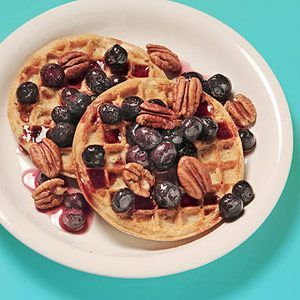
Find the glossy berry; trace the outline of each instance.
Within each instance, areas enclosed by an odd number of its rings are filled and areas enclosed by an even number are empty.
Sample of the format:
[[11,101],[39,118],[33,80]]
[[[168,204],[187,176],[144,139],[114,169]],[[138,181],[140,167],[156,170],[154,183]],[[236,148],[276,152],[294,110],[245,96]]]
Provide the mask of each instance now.
[[202,75],[201,74],[197,72],[192,71],[190,72],[185,72],[180,75],[183,76],[187,79],[189,80],[194,77],[199,79],[203,85],[204,81],[204,79]]
[[104,58],[105,62],[110,68],[113,72],[117,72],[121,70],[124,70],[127,66],[127,59],[128,55],[126,50],[124,48],[117,44],[116,44],[106,52]]
[[199,140],[207,142],[211,142],[215,140],[217,136],[218,127],[217,123],[213,121],[210,117],[204,117],[200,119],[200,121],[202,126],[202,130],[198,138]]
[[51,179],[50,178],[46,176],[46,175],[41,172],[38,176],[38,185],[42,184],[42,183],[47,181]]
[[247,181],[243,180],[242,180],[238,182],[233,186],[232,193],[242,199],[244,205],[246,205],[251,202],[254,198],[254,192],[251,186]]
[[239,129],[239,135],[241,140],[244,153],[248,153],[252,151],[255,148],[256,144],[256,139],[252,132],[248,129],[246,128],[242,128],[244,129]]
[[68,208],[76,208],[82,210],[83,210],[87,208],[87,204],[85,199],[82,193],[72,193],[74,194],[67,195],[64,199],[64,205]]
[[197,150],[196,146],[192,143],[184,143],[182,147],[178,150],[178,156],[177,158],[179,161],[181,157],[186,156],[190,156],[197,157]]
[[70,147],[72,146],[72,144],[75,132],[76,126],[70,123],[63,123],[61,122],[52,128],[48,130],[46,136],[57,144],[57,146],[61,148]]
[[136,133],[136,131],[139,127],[140,129],[140,125],[136,123],[133,123],[129,125],[126,129],[126,139],[128,143],[132,146],[136,145],[135,137]]
[[59,88],[63,85],[65,77],[65,74],[63,69],[60,65],[52,63],[46,65],[41,68],[40,74],[43,85],[54,88]]
[[127,78],[125,76],[121,75],[114,75],[110,77],[111,86],[114,86],[119,84],[127,80]]
[[162,135],[164,141],[168,141],[171,142],[178,148],[180,147],[183,141],[183,138],[184,128],[180,126],[170,130],[165,130],[161,131],[161,135]]
[[133,207],[134,202],[134,198],[135,198],[133,193],[130,189],[126,188],[124,188],[115,193],[112,199],[112,209],[116,212],[120,213],[121,212],[126,212],[132,209]]
[[203,83],[203,90],[217,100],[222,103],[225,103],[229,96],[231,92],[232,88],[230,80],[228,78],[221,74],[216,74]]
[[31,82],[28,81],[21,84],[19,86],[16,92],[17,99],[20,104],[33,104],[37,102],[38,100],[39,93],[37,85],[35,83]]
[[76,89],[74,88],[64,88],[62,91],[61,96],[62,104],[65,105],[70,102],[74,102],[76,99],[77,94],[81,93]]
[[92,103],[91,97],[84,93],[78,93],[75,98],[74,101],[70,101],[66,104],[66,108],[69,113],[71,116],[74,123],[79,120],[86,110],[89,105]]
[[147,150],[153,149],[154,148],[162,141],[162,137],[158,130],[152,128],[146,127],[141,127],[137,129],[135,133],[135,140],[138,145],[143,148]]
[[243,211],[243,203],[242,199],[235,195],[230,193],[228,193],[223,196],[220,200],[219,205],[220,212],[222,216],[225,220],[230,220],[238,218],[242,213]]
[[63,228],[71,232],[77,232],[82,229],[84,228],[86,221],[86,216],[83,210],[76,208],[69,208],[62,213],[60,217],[60,222]]
[[119,107],[111,103],[106,103],[102,105],[99,110],[99,114],[101,119],[104,124],[115,124],[121,122],[121,121],[123,117],[122,109]]
[[159,105],[163,107],[167,107],[167,106],[162,100],[158,99],[151,99],[147,101],[150,103]]
[[182,197],[182,194],[179,187],[176,185],[168,181],[162,181],[157,184],[154,188],[152,195],[155,201],[160,208],[168,208],[166,209],[176,208],[179,204]]
[[136,96],[129,96],[124,99],[122,103],[122,107],[124,119],[127,121],[135,121],[136,118],[140,112],[140,106],[144,101],[140,98]]
[[105,151],[102,145],[90,145],[86,147],[82,154],[82,158],[84,163],[87,167],[92,168],[100,167],[104,166],[105,162]]
[[111,87],[111,83],[109,79],[104,72],[100,69],[98,69],[94,68],[89,70],[86,76],[86,82],[91,91],[97,94],[98,95],[102,93]]
[[68,110],[65,106],[56,106],[52,111],[51,116],[53,120],[56,124],[62,122],[72,123],[72,119],[71,115]]
[[177,155],[177,151],[173,143],[169,142],[161,142],[155,149],[151,151],[150,156],[151,161],[155,167],[159,170],[164,170],[168,169],[173,166],[176,160]]
[[129,148],[126,155],[126,163],[128,163],[132,162],[137,163],[143,166],[144,167],[148,167],[149,165],[149,160],[147,152],[143,149],[141,148],[137,145],[134,146]]
[[184,137],[187,141],[191,142],[197,139],[201,132],[202,128],[202,126],[199,118],[194,116],[189,118],[188,118],[183,121],[182,124],[183,129]]

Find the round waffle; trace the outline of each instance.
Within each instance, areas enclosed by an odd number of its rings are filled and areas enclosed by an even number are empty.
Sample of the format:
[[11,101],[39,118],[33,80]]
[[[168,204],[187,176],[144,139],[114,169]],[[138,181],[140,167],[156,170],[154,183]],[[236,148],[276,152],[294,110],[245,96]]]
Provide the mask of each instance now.
[[[213,228],[222,221],[218,206],[218,197],[209,197],[203,201],[183,203],[176,209],[162,209],[157,207],[154,202],[143,203],[143,200],[136,199],[133,210],[130,216],[114,212],[111,205],[112,194],[126,186],[122,178],[122,172],[126,163],[125,158],[128,146],[125,135],[127,123],[124,121],[116,125],[109,125],[103,124],[98,116],[98,107],[105,102],[111,102],[117,105],[121,105],[123,99],[128,96],[135,95],[145,100],[157,98],[162,100],[170,105],[172,101],[172,90],[174,83],[168,80],[158,79],[135,79],[121,84],[100,95],[88,108],[77,127],[73,145],[78,183],[88,202],[106,221],[123,232],[145,239],[163,241],[172,241],[187,238],[206,231]],[[222,105],[207,94],[203,92],[197,114],[203,115],[208,114],[219,124],[220,128],[217,139],[214,143],[195,142],[198,152],[198,158],[208,168],[212,181],[213,189],[219,197],[230,191],[233,185],[243,178],[244,164],[242,147],[236,126]],[[104,147],[106,154],[106,162],[103,169],[87,169],[82,159],[82,153],[86,146],[97,143]],[[107,132],[113,132],[119,137],[112,143],[106,139]],[[173,175],[170,170],[169,175],[176,178],[176,169]]]
[[[105,52],[114,45],[119,44],[128,51],[128,69],[127,78],[145,76],[145,72],[148,77],[159,77],[166,78],[165,73],[152,63],[144,50],[138,47],[113,38],[85,34],[84,35],[68,37],[53,41],[32,55],[21,69],[13,83],[9,97],[8,116],[11,127],[21,146],[28,152],[32,142],[37,142],[41,140],[48,128],[53,127],[55,124],[51,118],[51,112],[55,106],[61,105],[61,89],[53,89],[42,85],[40,77],[40,70],[45,64],[52,63],[57,63],[57,59],[71,51],[79,51],[88,54],[91,59],[95,61],[103,61]],[[24,106],[18,103],[16,96],[16,91],[19,85],[27,81],[31,81],[38,85],[39,91],[39,100],[36,104]],[[75,177],[75,168],[72,157],[72,149],[71,148],[61,148],[62,162],[62,174],[71,177]],[[89,92],[87,87],[83,80],[77,87],[80,91]],[[138,75],[136,70],[142,66],[144,73]],[[105,73],[109,76],[110,72],[109,68],[104,68]]]

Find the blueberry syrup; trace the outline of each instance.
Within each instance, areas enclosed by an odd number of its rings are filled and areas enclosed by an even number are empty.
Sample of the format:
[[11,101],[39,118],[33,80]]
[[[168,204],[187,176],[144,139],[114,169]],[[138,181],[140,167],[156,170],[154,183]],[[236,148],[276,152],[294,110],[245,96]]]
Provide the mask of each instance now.
[[206,101],[202,99],[201,99],[200,103],[195,114],[197,117],[201,118],[205,116],[211,117],[213,109],[213,107]]
[[156,182],[168,181],[176,184],[178,183],[177,170],[178,169],[174,167],[164,171],[157,171],[159,170],[154,171],[155,178]]
[[91,169],[87,169],[87,173],[91,182],[92,186],[96,189],[99,189],[104,188],[107,186],[106,182],[105,173],[103,169],[97,168],[89,168]]
[[111,173],[109,173],[109,184],[112,186],[116,181],[118,177],[117,174]]
[[223,140],[229,139],[233,137],[232,131],[230,129],[226,122],[218,122],[218,125],[217,138]]
[[25,170],[22,174],[22,182],[25,187],[31,192],[38,186],[38,179],[40,172],[39,170],[35,168],[30,168],[32,169]]
[[116,143],[120,143],[121,141],[121,134],[119,129],[111,129],[109,130],[105,130],[104,133],[104,139],[105,143],[113,144]]
[[181,203],[181,207],[185,207],[198,206],[200,205],[200,201],[199,200],[192,197],[187,194],[185,194],[182,196]]
[[144,65],[136,64],[132,66],[131,75],[134,77],[142,78],[150,76],[149,75],[149,67],[148,65]]
[[148,210],[155,209],[156,206],[155,203],[150,197],[148,198],[143,197],[135,195],[134,205],[134,209],[137,210]]
[[31,112],[33,108],[33,105],[25,105],[19,104],[18,109],[19,114],[21,119],[24,123],[28,123],[29,121],[29,117]]
[[37,125],[32,126],[24,125],[23,128],[23,134],[21,138],[23,140],[27,142],[41,142],[42,139],[46,137],[46,134],[49,129],[49,128],[42,126],[35,126]]
[[215,192],[209,192],[205,194],[204,199],[204,203],[203,201],[204,206],[207,205],[213,205],[218,204],[219,200],[219,198],[216,194]]

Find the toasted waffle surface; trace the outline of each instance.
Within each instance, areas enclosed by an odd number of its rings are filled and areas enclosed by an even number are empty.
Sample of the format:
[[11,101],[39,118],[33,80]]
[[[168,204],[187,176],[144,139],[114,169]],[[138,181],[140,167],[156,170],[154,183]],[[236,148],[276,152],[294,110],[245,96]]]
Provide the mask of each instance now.
[[[134,77],[133,69],[139,66],[148,66],[147,72],[149,77],[159,77],[166,78],[164,72],[154,65],[150,60],[146,52],[141,48],[113,38],[85,34],[84,35],[68,37],[53,41],[32,55],[26,62],[17,75],[13,83],[9,97],[8,116],[11,127],[21,146],[28,152],[31,142],[40,141],[47,128],[52,127],[55,125],[51,117],[51,112],[55,106],[61,105],[61,89],[55,89],[43,86],[40,77],[40,70],[45,64],[52,63],[56,63],[60,57],[72,51],[79,51],[88,54],[90,58],[95,61],[103,61],[105,52],[115,44],[119,44],[127,50],[128,54],[128,62],[129,68],[127,76],[129,78]],[[38,85],[39,93],[39,99],[37,103],[31,105],[23,106],[18,103],[16,96],[16,91],[19,85],[27,81],[31,81]],[[62,174],[75,178],[75,168],[71,148],[61,148],[62,162]],[[86,85],[83,81],[79,90],[85,92],[89,92]],[[110,75],[109,69],[105,68],[106,75]]]
[[[177,209],[166,209],[158,208],[154,201],[146,204],[137,199],[133,210],[130,215],[115,212],[112,208],[111,201],[113,194],[126,186],[122,178],[122,172],[126,163],[126,153],[129,146],[126,141],[125,133],[128,123],[124,121],[116,125],[109,125],[103,124],[98,116],[98,108],[105,102],[111,102],[119,106],[125,97],[134,95],[138,96],[146,101],[155,98],[161,99],[171,107],[172,101],[172,90],[174,83],[165,79],[152,79],[134,79],[121,84],[100,95],[89,107],[78,125],[75,135],[73,146],[78,182],[86,198],[91,205],[108,223],[122,231],[140,238],[163,241],[172,241],[187,238],[204,232],[217,226],[222,220],[219,212],[217,196],[221,196],[230,191],[233,185],[238,181],[243,178],[244,164],[242,148],[236,127],[231,118],[221,104],[205,93],[202,93],[201,100],[208,108],[210,116],[219,124],[222,129],[217,140],[213,143],[195,142],[198,152],[198,158],[209,171],[215,196],[210,199],[205,199],[197,203],[181,203]],[[106,162],[104,168],[95,170],[86,168],[82,158],[82,153],[87,145],[99,144],[104,147],[106,154]],[[107,132],[114,132],[119,138],[110,144],[106,138]],[[168,173],[172,177],[172,169]],[[176,178],[176,169],[174,174]]]

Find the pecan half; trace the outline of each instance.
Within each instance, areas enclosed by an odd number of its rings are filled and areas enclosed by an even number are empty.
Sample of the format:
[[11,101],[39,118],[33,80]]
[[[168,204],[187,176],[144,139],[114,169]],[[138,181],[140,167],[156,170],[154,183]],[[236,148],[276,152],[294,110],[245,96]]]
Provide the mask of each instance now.
[[43,138],[40,143],[34,143],[30,146],[29,150],[29,154],[33,162],[47,177],[52,178],[56,177],[60,173],[62,169],[62,160],[60,150],[56,144],[51,140],[47,138]]
[[125,182],[125,183],[134,193],[143,197],[149,197],[150,195],[150,188],[154,185],[155,181],[154,177],[149,171],[139,164],[137,163],[127,163],[122,174],[123,181]]
[[179,76],[173,90],[173,110],[177,117],[190,117],[196,112],[199,105],[201,95],[202,91],[202,85],[199,79],[194,77],[187,81],[183,76]]
[[34,201],[36,208],[44,210],[44,209],[48,209],[53,208],[61,204],[63,200],[63,197],[67,189],[64,185],[65,183],[63,179],[55,178],[44,182],[35,189],[32,194],[32,197]]
[[208,171],[198,159],[194,157],[185,156],[180,159],[178,165],[177,172],[179,180],[182,186],[185,190],[187,194],[196,199],[202,199],[206,193],[212,191],[212,184],[210,175]]
[[240,127],[247,127],[253,124],[256,120],[257,113],[254,105],[249,98],[241,94],[237,94],[234,99],[226,102],[225,107],[225,108],[232,118],[236,125]]
[[141,107],[141,112],[137,118],[136,121],[138,124],[155,128],[170,129],[174,128],[176,125],[176,119],[175,114],[171,109],[164,107],[160,106],[160,105],[147,102],[145,102],[141,104],[140,109]]
[[88,55],[82,52],[76,51],[72,51],[62,56],[58,59],[58,64],[60,64],[63,68],[65,72],[65,75],[67,79],[74,79],[83,76],[87,71],[90,66],[90,59]]
[[160,68],[165,71],[178,72],[181,68],[181,64],[179,59],[177,55],[169,49],[161,45],[150,44],[146,44],[147,52],[149,55],[152,62]]

